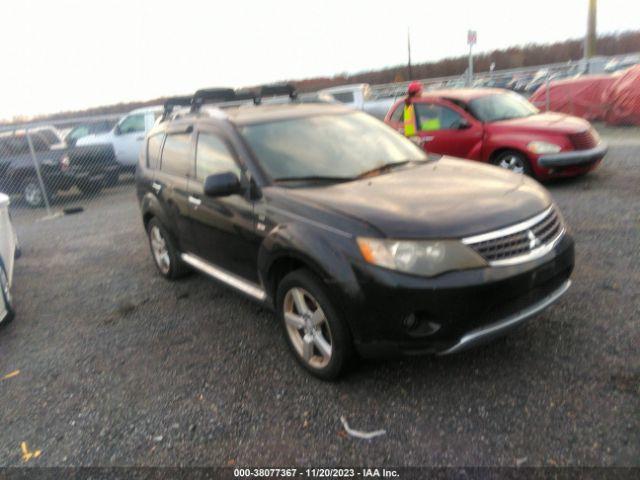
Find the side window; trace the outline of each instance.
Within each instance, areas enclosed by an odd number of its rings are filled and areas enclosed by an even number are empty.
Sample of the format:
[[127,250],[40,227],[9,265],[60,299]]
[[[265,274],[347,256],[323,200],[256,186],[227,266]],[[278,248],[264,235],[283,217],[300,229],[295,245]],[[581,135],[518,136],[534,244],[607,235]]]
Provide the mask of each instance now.
[[419,129],[422,131],[432,131],[452,129],[456,129],[463,119],[458,113],[449,108],[439,105],[424,103],[417,103],[415,106]]
[[159,165],[160,161],[160,157],[162,144],[164,137],[164,133],[160,133],[149,137],[147,147],[147,167],[151,169],[157,169]]
[[186,177],[191,171],[192,167],[191,134],[172,134],[166,136],[161,157],[161,171],[174,175]]
[[402,123],[404,120],[403,116],[404,110],[404,102],[401,102],[397,107],[390,118],[391,122]]
[[196,151],[196,177],[203,182],[209,175],[231,171],[240,177],[241,173],[241,169],[234,159],[229,149],[222,139],[215,134],[205,133],[200,133],[198,137]]
[[145,132],[145,114],[135,114],[125,117],[119,125],[119,129],[122,134],[132,133],[137,132]]

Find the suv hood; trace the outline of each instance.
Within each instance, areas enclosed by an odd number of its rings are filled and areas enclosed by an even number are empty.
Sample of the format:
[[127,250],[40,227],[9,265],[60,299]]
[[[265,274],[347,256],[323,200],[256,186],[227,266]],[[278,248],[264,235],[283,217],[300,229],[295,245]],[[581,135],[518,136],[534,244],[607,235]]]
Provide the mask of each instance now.
[[486,124],[489,129],[498,127],[507,128],[511,131],[518,130],[528,132],[532,132],[569,134],[580,133],[588,130],[591,126],[589,122],[580,118],[560,113],[550,112],[546,112],[522,118],[498,121]]
[[410,167],[366,179],[320,187],[290,189],[291,196],[310,205],[320,206],[367,223],[381,232],[385,236],[397,238],[459,238],[489,231],[522,221],[542,211],[552,203],[550,196],[544,188],[528,177],[511,173],[503,169],[474,162],[443,157],[439,160],[431,161],[422,166]]

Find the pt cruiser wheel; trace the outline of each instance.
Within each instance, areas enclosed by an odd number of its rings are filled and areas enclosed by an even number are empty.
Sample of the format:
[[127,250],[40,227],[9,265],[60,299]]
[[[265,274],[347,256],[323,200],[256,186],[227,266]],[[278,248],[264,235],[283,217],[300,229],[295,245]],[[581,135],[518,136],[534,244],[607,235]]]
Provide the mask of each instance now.
[[6,273],[2,264],[0,264],[0,291],[4,305],[4,316],[0,318],[0,325],[8,323],[14,318],[15,312],[13,304],[12,296],[10,291],[8,278]]
[[169,279],[179,278],[189,271],[188,267],[184,263],[179,257],[179,253],[171,238],[162,224],[156,218],[152,218],[147,225],[147,230],[149,242],[155,265],[162,276]]
[[308,370],[318,377],[325,379],[335,378],[343,371],[351,355],[351,339],[347,328],[329,300],[322,283],[307,271],[301,270],[289,274],[283,279],[278,288],[278,310],[284,329],[286,339],[297,360]]
[[506,151],[497,156],[492,163],[497,166],[511,171],[515,173],[531,175],[531,169],[528,160],[520,153],[513,151]]

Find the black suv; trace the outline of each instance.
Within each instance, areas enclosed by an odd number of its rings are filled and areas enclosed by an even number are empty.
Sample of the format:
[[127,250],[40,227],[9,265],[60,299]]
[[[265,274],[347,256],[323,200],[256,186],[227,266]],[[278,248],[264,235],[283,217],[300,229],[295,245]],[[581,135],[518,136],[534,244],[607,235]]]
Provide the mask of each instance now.
[[[156,267],[163,276],[174,280],[192,267],[275,309],[285,336],[298,362],[318,377],[331,379],[340,373],[354,353],[364,356],[429,353],[451,354],[504,333],[554,302],[569,288],[575,250],[560,213],[546,190],[531,178],[479,163],[449,158],[430,158],[410,141],[371,116],[336,105],[304,104],[294,99],[287,104],[236,105],[248,94],[231,90],[198,91],[182,110],[168,103],[163,119],[149,132],[136,175],[142,215]],[[204,104],[209,101],[227,101],[213,108]],[[260,104],[260,92],[255,92],[253,101]]]
[[0,133],[0,191],[11,194],[20,194],[27,205],[31,207],[44,206],[45,200],[38,176],[39,171],[46,194],[49,199],[59,191],[69,189],[75,186],[83,193],[97,193],[102,187],[107,177],[119,168],[111,145],[102,145],[66,148],[59,148],[50,144],[45,136],[36,130],[28,135],[23,131],[15,131]]

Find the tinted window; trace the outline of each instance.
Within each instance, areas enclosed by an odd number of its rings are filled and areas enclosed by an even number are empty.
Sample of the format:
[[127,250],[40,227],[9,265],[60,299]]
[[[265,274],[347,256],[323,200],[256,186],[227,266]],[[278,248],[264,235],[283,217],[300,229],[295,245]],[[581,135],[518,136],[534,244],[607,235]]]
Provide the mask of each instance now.
[[338,102],[345,103],[352,103],[354,100],[354,96],[353,92],[334,92],[336,93],[331,93],[331,94]]
[[37,133],[41,135],[44,139],[44,140],[50,144],[55,144],[60,142],[60,140],[57,135],[53,130],[45,129],[41,129],[43,130],[38,130]]
[[221,138],[213,134],[201,133],[198,138],[196,153],[196,175],[199,180],[203,181],[209,175],[231,171],[240,176],[240,169],[228,148]]
[[187,176],[191,171],[192,166],[191,145],[191,134],[173,134],[166,137],[162,154],[161,170],[174,175]]
[[415,105],[416,111],[416,115],[420,131],[431,131],[451,129],[456,129],[460,125],[462,118],[457,112],[449,108],[438,105],[425,103],[418,103]]
[[160,133],[152,136],[148,139],[147,150],[147,167],[153,169],[157,169],[159,164],[161,150],[162,144],[164,138],[164,134]]
[[119,126],[120,132],[124,134],[128,133],[139,132],[145,132],[145,114],[136,114],[125,117]]

